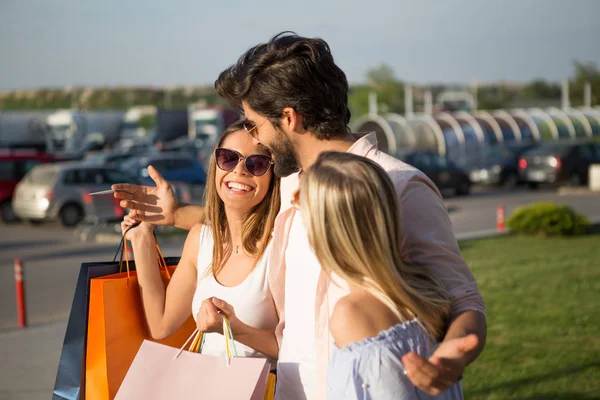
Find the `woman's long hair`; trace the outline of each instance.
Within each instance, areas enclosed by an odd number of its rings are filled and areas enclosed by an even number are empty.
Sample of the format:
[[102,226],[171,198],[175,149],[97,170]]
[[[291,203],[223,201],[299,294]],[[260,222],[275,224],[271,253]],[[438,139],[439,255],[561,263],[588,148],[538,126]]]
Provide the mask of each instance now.
[[[265,198],[248,213],[243,221],[242,240],[242,245],[245,252],[255,257],[258,261],[262,256],[270,241],[275,220],[280,208],[280,179],[273,174],[272,168],[266,173],[271,174],[271,181]],[[216,172],[217,167],[213,150],[210,161],[204,198],[206,223],[211,230],[214,241],[212,261],[207,273],[216,276],[232,253],[232,242],[224,204],[217,191]],[[237,121],[231,125],[222,133],[214,149],[222,146],[226,138],[232,134],[239,131],[246,132],[243,126],[243,121]]]
[[429,334],[439,340],[445,332],[450,310],[449,296],[442,283],[425,268],[410,265],[401,261],[399,244],[400,224],[396,192],[388,174],[378,165],[369,159],[348,153],[327,152],[320,155],[317,161],[302,177],[300,196],[302,216],[307,228],[310,243],[325,272],[337,274],[351,285],[362,288],[384,303],[403,320],[411,319],[416,317]]

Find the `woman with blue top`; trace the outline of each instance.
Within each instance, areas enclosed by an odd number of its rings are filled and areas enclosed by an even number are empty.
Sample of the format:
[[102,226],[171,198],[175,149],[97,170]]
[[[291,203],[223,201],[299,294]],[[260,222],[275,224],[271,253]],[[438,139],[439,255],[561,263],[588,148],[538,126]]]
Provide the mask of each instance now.
[[400,222],[395,190],[386,172],[373,161],[350,153],[329,152],[321,154],[315,164],[303,174],[299,195],[296,199],[308,232],[309,241],[323,269],[331,279],[347,289],[347,294],[336,303],[330,315],[329,328],[335,343],[329,363],[327,382],[328,400],[375,399],[462,399],[462,388],[458,382],[436,397],[418,390],[409,380],[402,364],[402,357],[412,351],[426,358],[432,353],[436,343],[442,340],[450,313],[449,297],[442,283],[425,269],[403,263],[400,257],[398,239]]

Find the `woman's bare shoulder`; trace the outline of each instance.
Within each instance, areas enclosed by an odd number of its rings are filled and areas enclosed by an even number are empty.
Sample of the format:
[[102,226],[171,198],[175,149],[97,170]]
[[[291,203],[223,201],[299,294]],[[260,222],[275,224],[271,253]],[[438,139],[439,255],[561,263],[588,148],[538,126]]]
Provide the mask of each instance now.
[[371,294],[364,292],[352,293],[344,297],[337,302],[332,313],[329,323],[330,331],[336,344],[340,348],[369,337],[376,336],[379,332],[388,328],[398,322],[398,319],[391,313],[390,309]]

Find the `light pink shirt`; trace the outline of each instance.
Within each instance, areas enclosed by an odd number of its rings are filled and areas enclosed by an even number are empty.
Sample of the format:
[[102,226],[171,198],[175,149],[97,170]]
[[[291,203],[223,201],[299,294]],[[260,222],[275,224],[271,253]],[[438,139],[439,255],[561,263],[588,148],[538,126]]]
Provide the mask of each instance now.
[[[369,158],[377,163],[387,171],[395,187],[400,208],[401,230],[399,240],[402,259],[407,262],[427,268],[439,279],[443,282],[451,297],[451,319],[456,318],[460,314],[469,310],[479,311],[485,315],[485,305],[474,278],[462,257],[452,229],[451,223],[440,192],[428,177],[413,167],[377,149],[377,142],[375,133],[357,134],[358,139],[350,148],[348,152]],[[285,321],[285,252],[287,248],[290,229],[296,209],[289,202],[291,195],[288,191],[297,189],[299,179],[296,174],[285,179],[281,186],[287,193],[282,193],[282,209],[275,223],[273,243],[270,264],[269,282],[276,306],[280,313],[280,322],[275,332],[280,345]],[[322,272],[317,286],[315,331],[317,342],[318,393],[320,398],[325,398],[326,392],[325,383],[327,363],[329,358],[331,340],[328,328],[329,314],[336,302],[347,293],[343,286],[333,285]]]

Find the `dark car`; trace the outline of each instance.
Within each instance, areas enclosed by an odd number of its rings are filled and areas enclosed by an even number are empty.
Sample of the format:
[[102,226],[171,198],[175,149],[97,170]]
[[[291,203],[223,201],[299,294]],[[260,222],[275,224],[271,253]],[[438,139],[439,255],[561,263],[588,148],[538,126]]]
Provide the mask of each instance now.
[[22,149],[2,149],[0,152],[0,218],[5,222],[13,222],[17,220],[12,207],[13,194],[18,183],[32,168],[40,164],[57,161],[56,157],[52,155],[34,150]]
[[441,190],[451,190],[457,195],[465,195],[470,193],[471,186],[471,182],[468,175],[465,171],[454,164],[445,157],[435,152],[425,151],[408,151],[397,153],[396,157],[424,172],[437,186]]
[[125,162],[121,165],[122,170],[133,175],[147,184],[153,184],[153,183],[147,172],[147,166],[151,165],[158,170],[167,181],[172,182],[179,182],[196,185],[204,185],[206,181],[206,173],[200,162],[193,157],[182,153],[175,153],[165,152],[134,158]]
[[536,188],[541,184],[555,184],[584,185],[588,183],[589,165],[600,162],[600,145],[592,142],[557,141],[543,144],[523,154],[519,161],[520,176],[526,181],[531,188]]
[[483,163],[477,167],[470,170],[469,175],[470,179],[473,183],[492,186],[503,186],[511,188],[519,184],[524,183],[519,174],[519,160],[521,155],[539,145],[535,143],[514,143],[503,143],[492,147],[487,150],[485,159]]

